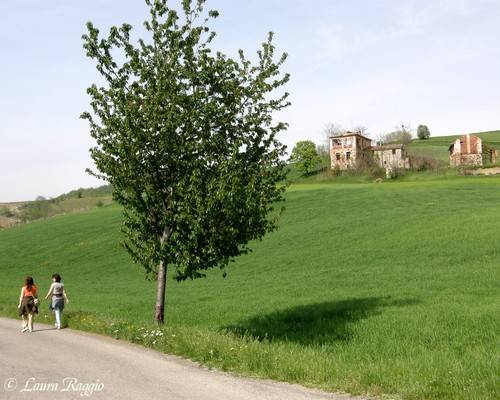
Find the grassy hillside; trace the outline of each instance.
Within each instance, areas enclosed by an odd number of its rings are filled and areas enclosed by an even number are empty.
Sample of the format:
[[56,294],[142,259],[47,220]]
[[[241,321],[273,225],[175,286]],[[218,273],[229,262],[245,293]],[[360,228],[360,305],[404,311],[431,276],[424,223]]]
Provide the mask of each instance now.
[[69,192],[52,199],[45,199],[43,198],[32,201],[12,203],[0,203],[0,229],[8,227],[24,222],[29,222],[49,218],[57,215],[75,212],[81,212],[112,203],[111,190],[111,185],[107,185],[96,188],[79,189]]
[[[431,137],[429,140],[415,140],[407,146],[408,151],[414,154],[428,156],[439,160],[447,164],[449,163],[449,153],[448,148],[452,142],[463,134],[458,135],[450,136]],[[473,133],[481,138],[483,142],[499,149],[500,149],[500,131],[489,131],[491,132]]]
[[[205,279],[180,283],[168,282],[167,327],[160,332],[151,325],[155,285],[144,280],[140,268],[131,264],[127,255],[119,246],[120,208],[108,206],[85,213],[66,215],[0,232],[0,314],[15,316],[18,292],[25,274],[32,274],[45,292],[52,272],[61,272],[71,300],[67,315],[70,326],[102,332],[165,351],[186,356],[209,365],[246,374],[296,382],[333,391],[345,391],[353,393],[390,394],[392,398],[419,399],[497,399],[499,391],[500,307],[499,280],[500,177],[464,177],[455,179],[373,184],[313,184],[292,186],[287,195],[287,209],[282,218],[280,230],[254,245],[254,253],[239,259],[229,267],[226,280],[215,270]],[[49,321],[43,311],[39,318]]]

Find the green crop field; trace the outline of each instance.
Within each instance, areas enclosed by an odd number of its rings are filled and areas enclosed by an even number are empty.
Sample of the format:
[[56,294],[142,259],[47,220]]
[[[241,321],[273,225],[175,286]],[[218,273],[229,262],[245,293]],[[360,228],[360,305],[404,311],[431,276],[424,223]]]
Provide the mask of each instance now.
[[[408,399],[498,399],[500,391],[500,177],[439,177],[427,180],[411,180],[381,183],[313,184],[293,185],[289,190],[280,229],[253,246],[254,252],[229,265],[227,278],[223,279],[220,271],[211,271],[206,279],[177,283],[169,279],[167,291],[167,326],[159,330],[152,323],[155,284],[145,281],[140,267],[133,265],[120,245],[121,208],[113,205],[83,213],[65,215],[0,232],[0,314],[15,317],[19,289],[25,274],[32,274],[43,292],[48,289],[51,273],[61,272],[71,301],[66,313],[68,326],[99,332],[200,361],[206,365],[243,374],[299,383],[327,390]],[[51,321],[44,302],[38,320]]]
[[[426,140],[413,140],[407,147],[407,149],[410,154],[421,155],[437,159],[449,165],[449,145],[464,133],[453,136],[444,136],[432,137]],[[482,142],[500,150],[500,131],[489,131],[491,132],[473,133],[473,134],[478,136],[484,141]]]

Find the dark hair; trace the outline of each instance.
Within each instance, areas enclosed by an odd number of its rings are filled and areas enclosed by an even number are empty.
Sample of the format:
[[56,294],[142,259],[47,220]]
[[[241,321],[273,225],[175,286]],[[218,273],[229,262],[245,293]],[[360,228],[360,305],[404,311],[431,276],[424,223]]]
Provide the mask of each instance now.
[[61,276],[58,274],[53,274],[52,276],[53,280],[54,278],[56,282],[59,283],[61,282]]
[[30,276],[26,276],[25,281],[25,286],[29,289],[27,290],[31,290],[32,286],[34,285],[34,281],[32,277]]

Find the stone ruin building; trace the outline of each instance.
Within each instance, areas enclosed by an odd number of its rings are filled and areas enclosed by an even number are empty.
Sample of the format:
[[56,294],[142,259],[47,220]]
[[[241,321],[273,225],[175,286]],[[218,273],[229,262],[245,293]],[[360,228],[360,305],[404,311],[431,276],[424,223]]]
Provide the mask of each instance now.
[[352,168],[356,165],[356,161],[362,154],[364,150],[371,148],[371,140],[358,133],[347,132],[346,134],[339,136],[334,136],[330,137],[330,147],[331,165],[332,169],[337,166],[339,169],[344,170]]
[[482,139],[474,135],[467,134],[459,138],[449,146],[450,158],[450,165],[455,167],[464,165],[481,166],[483,165],[483,158],[486,158],[490,163],[495,163],[498,156],[498,150],[490,149],[483,149]]
[[331,169],[337,168],[341,170],[345,170],[356,167],[356,160],[360,159],[364,154],[368,154],[372,155],[380,167],[384,168],[389,171],[395,168],[410,168],[410,162],[405,150],[404,145],[400,144],[396,144],[381,146],[372,146],[371,139],[364,136],[359,133],[348,132],[339,136],[334,136],[330,137],[330,145]]
[[379,164],[379,166],[388,169],[400,168],[401,169],[410,169],[410,161],[407,155],[403,144],[390,144],[392,145],[387,145],[371,147],[371,150]]

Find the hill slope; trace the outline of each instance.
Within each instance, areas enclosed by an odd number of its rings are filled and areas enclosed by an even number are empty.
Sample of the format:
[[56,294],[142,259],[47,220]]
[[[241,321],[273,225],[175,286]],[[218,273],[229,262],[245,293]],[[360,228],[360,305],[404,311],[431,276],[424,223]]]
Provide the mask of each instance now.
[[[448,149],[451,143],[462,135],[455,135],[453,136],[448,136],[432,137],[426,140],[414,140],[407,146],[408,152],[415,154],[435,158],[447,164],[449,163],[449,153]],[[482,139],[484,143],[486,143],[500,150],[500,131],[488,131],[490,132],[473,133]]]
[[153,340],[137,333],[150,328],[154,298],[154,284],[144,281],[142,272],[119,246],[120,208],[111,206],[80,214],[66,215],[0,232],[0,313],[14,316],[19,287],[25,274],[33,274],[44,292],[54,271],[62,274],[72,302],[67,315],[72,326],[104,332],[198,360],[210,365],[248,374],[301,383],[334,391],[339,390],[355,393],[398,394],[407,399],[494,399],[498,393],[500,313],[498,256],[500,252],[500,177],[466,177],[445,181],[334,185],[296,185],[287,193],[287,210],[282,218],[280,230],[254,245],[254,252],[230,265],[228,278],[222,280],[220,271],[214,271],[205,279],[180,283],[168,282],[167,326],[164,337]]
[[13,226],[23,222],[29,222],[48,218],[62,214],[85,211],[108,204],[112,202],[110,185],[106,185],[100,187],[74,190],[51,199],[40,198],[33,201],[10,203],[0,203],[0,229]]

